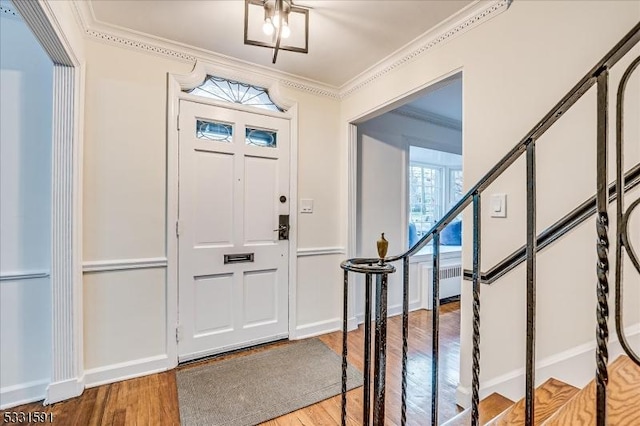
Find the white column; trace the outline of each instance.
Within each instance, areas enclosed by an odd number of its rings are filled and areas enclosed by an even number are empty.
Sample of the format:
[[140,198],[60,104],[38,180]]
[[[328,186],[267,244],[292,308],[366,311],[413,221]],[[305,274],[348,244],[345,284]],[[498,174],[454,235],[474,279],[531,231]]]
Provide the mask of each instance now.
[[74,225],[76,221],[74,209],[74,182],[78,177],[74,175],[74,106],[75,68],[56,64],[54,70],[54,102],[52,164],[52,251],[51,273],[52,293],[52,372],[51,383],[47,393],[46,403],[52,403],[80,394],[82,390],[78,380],[80,370],[78,353],[82,349],[77,347],[80,340],[79,331],[81,318],[77,318],[74,279],[77,255],[74,251]]
[[55,403],[81,394],[84,388],[82,357],[82,310],[81,233],[81,197],[80,130],[79,97],[80,81],[77,76],[82,70],[68,43],[56,22],[45,1],[13,0],[13,4],[54,63],[52,138],[52,246],[51,273],[52,297],[52,367],[51,380],[45,400],[45,404]]

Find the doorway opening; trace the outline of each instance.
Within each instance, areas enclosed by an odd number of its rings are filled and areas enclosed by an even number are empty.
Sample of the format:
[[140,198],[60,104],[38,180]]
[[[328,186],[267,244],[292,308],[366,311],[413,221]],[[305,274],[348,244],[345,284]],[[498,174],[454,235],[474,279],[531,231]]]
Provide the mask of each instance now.
[[[2,104],[3,185],[2,192],[2,245],[8,244],[9,250],[2,250],[2,275],[13,284],[3,287],[2,323],[12,330],[2,329],[2,347],[10,348],[13,353],[2,357],[2,376],[0,380],[0,409],[45,397],[45,405],[80,395],[84,387],[82,374],[82,326],[81,232],[79,216],[81,211],[81,137],[80,118],[83,98],[80,86],[83,76],[83,69],[76,53],[77,40],[61,39],[58,35],[64,33],[48,3],[21,1],[0,1],[2,24],[2,54]],[[34,75],[47,69],[48,76]],[[29,41],[22,37],[18,33],[27,34]],[[32,99],[34,92],[38,97],[37,103]],[[5,267],[15,269],[7,273]],[[6,297],[5,290],[12,295]]]
[[[462,73],[458,72],[381,111],[376,115],[356,124],[355,143],[355,207],[354,222],[355,232],[354,257],[377,258],[376,243],[382,232],[389,243],[388,256],[401,255],[415,245],[460,199],[464,193],[464,173],[462,161]],[[462,275],[461,259],[463,222],[462,215],[442,230],[440,245],[440,304],[452,302],[440,315],[451,314],[451,308],[459,315]],[[429,243],[409,260],[409,311],[432,310],[433,245]],[[448,384],[443,382],[443,395],[451,395],[451,405],[455,408],[455,394],[459,376],[459,344],[460,334],[459,329],[452,334],[452,350],[448,351]],[[403,297],[402,273],[389,274],[387,313],[392,316],[401,314]],[[358,325],[364,321],[364,278],[357,277],[355,283],[355,314]]]

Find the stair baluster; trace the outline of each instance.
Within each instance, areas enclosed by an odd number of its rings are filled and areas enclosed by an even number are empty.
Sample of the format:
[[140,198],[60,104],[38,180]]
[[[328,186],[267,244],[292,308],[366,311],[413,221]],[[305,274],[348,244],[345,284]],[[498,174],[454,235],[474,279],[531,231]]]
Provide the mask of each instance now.
[[525,390],[526,398],[526,417],[525,422],[526,426],[534,426],[535,402],[534,398],[535,386],[535,333],[536,287],[536,245],[537,241],[536,220],[536,196],[535,141],[531,138],[526,149],[526,166],[527,210],[526,277],[527,282],[526,291],[527,312],[526,317],[527,324],[526,341],[526,386]]
[[440,302],[439,293],[440,285],[439,281],[440,261],[439,255],[440,247],[440,231],[435,231],[433,237],[433,252],[432,257],[433,261],[432,274],[432,364],[431,408],[431,425],[438,426],[438,404],[439,358],[439,314]]
[[597,204],[597,217],[596,221],[597,241],[597,309],[596,356],[597,414],[596,425],[605,426],[607,422],[606,388],[608,381],[608,350],[607,346],[609,333],[608,328],[609,309],[608,304],[609,288],[608,279],[609,267],[608,252],[609,248],[608,229],[608,179],[607,175],[608,125],[608,71],[605,67],[597,77],[597,156],[596,160],[597,170],[596,182],[597,186],[596,200]]
[[401,418],[401,426],[405,426],[406,424],[407,387],[407,367],[408,345],[408,335],[409,293],[409,257],[405,257],[403,260],[403,296],[402,319],[402,373]]
[[472,341],[473,345],[472,354],[472,401],[471,422],[472,426],[478,426],[479,422],[479,387],[480,365],[480,285],[481,251],[481,196],[477,191],[473,196],[473,334]]

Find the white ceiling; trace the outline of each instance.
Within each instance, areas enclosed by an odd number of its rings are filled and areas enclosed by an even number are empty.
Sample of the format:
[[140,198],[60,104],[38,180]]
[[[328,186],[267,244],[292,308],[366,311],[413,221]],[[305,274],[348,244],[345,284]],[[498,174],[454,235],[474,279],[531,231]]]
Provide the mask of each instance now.
[[471,4],[473,0],[378,0],[374,1],[350,0],[319,0],[293,1],[297,5],[311,7],[309,18],[309,54],[280,51],[276,65],[271,64],[272,49],[244,45],[244,0],[166,0],[160,1],[138,0],[89,0],[94,18],[98,22],[172,41],[254,63],[335,87],[340,87],[414,39]]
[[430,113],[459,122],[462,122],[462,78],[461,74],[457,74],[454,78],[449,79],[444,86],[438,88],[432,91],[428,91],[425,95],[405,105],[416,109],[422,111]]

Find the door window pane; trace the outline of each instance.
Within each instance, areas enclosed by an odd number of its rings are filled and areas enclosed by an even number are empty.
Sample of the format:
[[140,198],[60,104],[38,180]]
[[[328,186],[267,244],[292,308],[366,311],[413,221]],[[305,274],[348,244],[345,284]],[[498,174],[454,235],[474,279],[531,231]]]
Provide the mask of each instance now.
[[442,216],[443,200],[443,177],[441,168],[418,164],[412,164],[410,167],[410,221],[415,224],[417,235],[419,237],[425,234],[436,222]]
[[458,169],[450,169],[450,203],[449,208],[453,207],[463,196],[463,191],[462,170]]
[[246,127],[246,144],[256,146],[262,147],[277,148],[277,133],[273,131],[252,128]]
[[252,106],[273,111],[284,111],[274,103],[269,96],[268,91],[264,88],[215,76],[208,75],[201,86],[190,90],[186,90],[186,92],[220,101]]
[[196,137],[200,139],[205,139],[220,142],[232,142],[233,130],[232,125],[218,122],[210,122],[201,120],[197,120],[196,127]]

